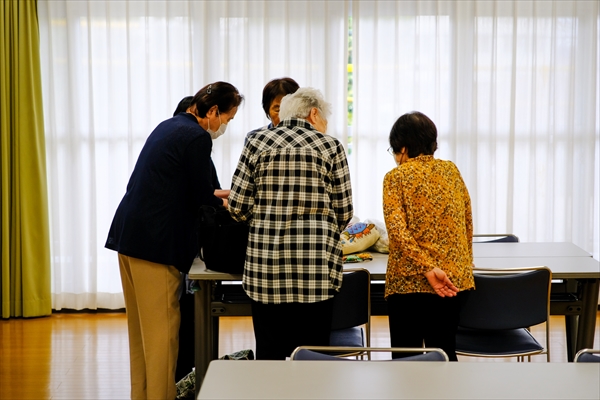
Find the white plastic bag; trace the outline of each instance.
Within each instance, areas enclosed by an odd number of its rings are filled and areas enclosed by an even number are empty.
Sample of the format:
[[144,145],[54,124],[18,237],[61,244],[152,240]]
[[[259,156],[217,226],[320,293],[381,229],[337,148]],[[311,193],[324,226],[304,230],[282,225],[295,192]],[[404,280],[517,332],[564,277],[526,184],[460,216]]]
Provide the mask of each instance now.
[[380,236],[378,240],[371,247],[367,249],[369,251],[387,254],[389,251],[389,241],[387,232],[385,224],[381,221],[374,219],[368,219],[363,222],[370,224],[374,224],[379,232]]

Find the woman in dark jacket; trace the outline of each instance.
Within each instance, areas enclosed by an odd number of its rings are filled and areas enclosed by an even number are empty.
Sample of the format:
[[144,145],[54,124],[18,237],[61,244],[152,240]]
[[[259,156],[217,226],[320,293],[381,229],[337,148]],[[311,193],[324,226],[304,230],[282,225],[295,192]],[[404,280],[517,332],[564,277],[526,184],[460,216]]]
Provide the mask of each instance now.
[[215,82],[198,91],[186,113],[181,113],[159,124],[149,136],[140,154],[128,184],[126,192],[115,214],[105,247],[118,252],[119,262],[128,322],[130,355],[131,397],[136,399],[147,398],[174,399],[176,395],[175,376],[180,318],[178,295],[182,273],[187,273],[197,253],[195,225],[200,205],[227,206],[227,200],[215,195],[211,154],[213,140],[224,133],[228,122],[234,118],[243,97],[234,86],[225,82]]

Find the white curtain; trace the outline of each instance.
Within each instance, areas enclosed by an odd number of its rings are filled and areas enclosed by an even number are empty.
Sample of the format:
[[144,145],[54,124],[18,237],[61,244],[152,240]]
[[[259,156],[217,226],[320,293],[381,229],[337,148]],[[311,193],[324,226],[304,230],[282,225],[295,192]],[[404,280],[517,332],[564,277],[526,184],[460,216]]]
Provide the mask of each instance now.
[[353,187],[360,191],[354,198],[357,216],[381,217],[382,180],[385,173],[396,165],[387,153],[389,131],[396,119],[407,111],[418,110],[431,117],[438,127],[438,158],[453,160],[460,169],[472,197],[475,233],[515,233],[523,242],[571,241],[598,257],[600,240],[598,211],[599,197],[599,1],[395,1],[355,0],[352,5],[354,118],[351,134]]
[[247,99],[225,134],[215,142],[213,158],[223,187],[229,186],[247,132],[268,123],[261,106],[262,87],[273,78],[291,76],[301,85],[320,89],[336,111],[328,123],[332,134],[346,137],[347,4],[343,2],[309,1],[128,1],[38,0],[40,30],[51,219],[53,309],[124,308],[116,253],[103,248],[109,226],[145,139],[158,123],[171,116],[180,99],[195,92],[208,83],[221,80],[233,83]]
[[[599,10],[598,1],[376,1],[280,1],[38,0],[51,215],[53,308],[122,308],[123,302],[116,253],[103,248],[108,228],[144,141],[157,124],[171,115],[180,99],[219,79],[233,83],[247,98],[225,135],[215,142],[213,158],[223,187],[228,187],[247,132],[268,123],[260,104],[263,85],[274,77],[291,76],[302,86],[317,87],[334,106],[328,132],[349,145],[356,215],[362,219],[382,219],[381,190],[383,175],[395,165],[387,152],[389,130],[399,115],[416,109],[430,116],[438,126],[439,148],[436,157],[453,160],[460,169],[473,199],[475,227],[477,233],[513,232],[523,241],[570,241],[599,256],[600,89]],[[351,128],[347,120],[348,95],[352,101]],[[352,67],[347,69],[350,31]],[[352,72],[349,92],[347,70]]]

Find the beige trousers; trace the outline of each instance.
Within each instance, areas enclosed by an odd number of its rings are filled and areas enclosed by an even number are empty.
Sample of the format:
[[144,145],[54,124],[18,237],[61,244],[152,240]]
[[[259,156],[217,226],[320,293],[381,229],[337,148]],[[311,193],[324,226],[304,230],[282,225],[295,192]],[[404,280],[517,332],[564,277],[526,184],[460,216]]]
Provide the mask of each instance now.
[[178,350],[178,334],[180,323],[180,314],[178,296],[178,291],[181,280],[180,272],[173,266],[155,263],[119,254],[120,271],[125,301],[128,327],[130,359],[131,396],[133,400],[144,399],[159,399],[174,400],[176,396],[175,373]]

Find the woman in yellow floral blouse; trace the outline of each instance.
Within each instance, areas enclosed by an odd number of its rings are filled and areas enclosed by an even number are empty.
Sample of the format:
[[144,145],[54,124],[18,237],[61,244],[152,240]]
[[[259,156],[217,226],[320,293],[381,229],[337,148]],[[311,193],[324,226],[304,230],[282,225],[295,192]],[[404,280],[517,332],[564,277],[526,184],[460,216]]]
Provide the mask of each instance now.
[[435,159],[433,154],[437,148],[437,130],[435,124],[426,116],[418,111],[401,115],[392,127],[389,138],[390,150],[398,166],[386,174],[384,181],[383,199],[385,223],[388,232],[390,253],[387,267],[385,295],[388,306],[391,347],[440,347],[447,353],[450,359],[456,361],[455,341],[460,305],[459,292],[474,288],[472,268],[472,219],[470,197],[458,169],[452,162]]

